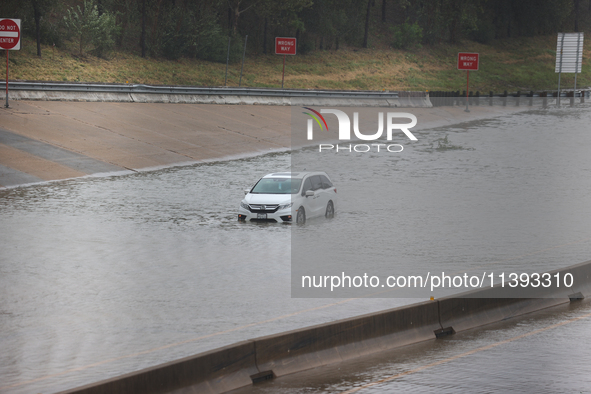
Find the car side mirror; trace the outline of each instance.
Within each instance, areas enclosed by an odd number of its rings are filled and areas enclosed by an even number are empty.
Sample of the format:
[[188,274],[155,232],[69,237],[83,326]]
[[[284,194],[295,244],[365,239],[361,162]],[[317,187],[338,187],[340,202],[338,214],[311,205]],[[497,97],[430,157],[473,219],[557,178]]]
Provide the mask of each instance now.
[[244,191],[245,195],[249,193],[250,191],[250,189],[245,189]]
[[312,190],[308,190],[305,192],[305,196],[307,197],[311,197],[314,196],[314,191]]

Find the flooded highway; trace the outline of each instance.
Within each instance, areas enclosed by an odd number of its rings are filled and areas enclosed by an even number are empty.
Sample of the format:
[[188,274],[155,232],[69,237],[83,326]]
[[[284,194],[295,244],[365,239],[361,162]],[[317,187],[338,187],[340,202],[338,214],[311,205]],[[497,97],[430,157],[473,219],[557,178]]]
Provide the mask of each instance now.
[[[591,255],[591,162],[588,106],[516,113],[499,118],[422,131],[417,144],[407,144],[405,151],[393,156],[363,156],[359,173],[352,174],[333,153],[312,162],[329,173],[338,190],[339,206],[334,220],[312,220],[304,226],[240,223],[235,219],[244,191],[266,173],[304,167],[314,148],[242,159],[110,177],[78,179],[0,191],[0,350],[0,393],[52,393],[127,373],[246,339],[426,300],[430,293],[413,294],[409,297],[383,298],[368,291],[344,298],[292,298],[292,259],[295,246],[321,241],[333,251],[343,250],[334,257],[341,262],[351,256],[348,245],[359,247],[357,257],[377,248],[375,243],[356,241],[359,226],[373,218],[375,231],[389,235],[390,242],[380,239],[376,262],[395,262],[399,269],[425,271],[442,265],[450,270],[474,270],[482,268],[548,270],[587,261]],[[367,199],[367,192],[390,193],[391,199]],[[397,220],[378,220],[389,208]],[[589,319],[570,325],[589,330]],[[570,344],[568,335],[559,335],[556,339]],[[362,380],[366,383],[379,378],[377,373]],[[354,383],[330,390],[348,390]],[[411,354],[403,363],[415,365]],[[434,382],[433,388],[453,389]]]
[[[498,280],[499,275],[524,272],[539,273],[587,260],[589,256],[591,207],[589,202],[591,161],[588,156],[591,140],[585,124],[590,115],[586,109],[570,109],[532,111],[489,120],[460,123],[454,126],[415,132],[419,141],[412,142],[402,138],[405,148],[401,153],[354,152],[330,150],[320,153],[318,147],[294,151],[292,157],[293,168],[320,168],[332,175],[338,188],[340,214],[338,226],[316,226],[292,233],[292,286],[299,297],[359,297],[370,291],[377,297],[438,297],[468,290],[465,286],[437,290],[427,295],[424,288],[384,287],[385,278],[436,275],[468,275]],[[339,288],[302,286],[302,276],[324,277],[329,274],[342,278],[342,274],[375,276],[377,287],[366,286]]]

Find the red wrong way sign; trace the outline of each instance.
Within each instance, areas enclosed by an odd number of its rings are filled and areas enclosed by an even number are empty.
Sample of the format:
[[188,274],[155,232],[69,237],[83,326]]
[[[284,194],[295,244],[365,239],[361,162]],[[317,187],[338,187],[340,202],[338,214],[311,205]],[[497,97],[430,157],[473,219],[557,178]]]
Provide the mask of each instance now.
[[20,19],[4,19],[0,18],[0,48],[7,50],[20,50],[20,41],[21,36],[20,27]]
[[458,53],[458,70],[478,70],[479,66],[479,53]]
[[275,53],[278,55],[296,55],[296,38],[282,37],[275,37]]

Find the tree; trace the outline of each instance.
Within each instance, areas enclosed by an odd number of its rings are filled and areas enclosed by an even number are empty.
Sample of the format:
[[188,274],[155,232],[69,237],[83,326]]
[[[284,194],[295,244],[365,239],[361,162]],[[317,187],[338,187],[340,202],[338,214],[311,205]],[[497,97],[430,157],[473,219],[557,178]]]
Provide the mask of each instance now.
[[146,0],[141,0],[141,34],[140,39],[141,53],[141,57],[144,58],[146,57]]
[[542,34],[549,34],[556,33],[564,24],[568,18],[572,15],[573,7],[573,0],[522,0],[518,2],[512,2],[512,8],[515,21],[515,29],[520,36],[530,36]]
[[291,0],[287,1],[265,0],[260,0],[254,9],[256,16],[254,23],[258,20],[262,21],[263,31],[263,53],[267,53],[268,35],[269,29],[275,28],[288,29],[294,31],[302,30],[304,26],[299,14],[301,10],[312,5],[312,0]]
[[313,4],[309,7],[303,9],[300,13],[300,17],[306,33],[302,41],[307,49],[312,49],[316,46],[312,44],[313,39],[320,38],[321,43],[325,41],[328,43],[327,47],[331,47],[330,43],[334,41],[337,49],[342,41],[346,43],[355,43],[355,45],[362,45],[364,33],[364,27],[366,4],[366,0],[314,0]]
[[24,7],[28,8],[29,5],[30,7],[29,13],[31,10],[33,14],[33,19],[35,23],[35,36],[37,48],[37,56],[41,57],[42,55],[41,49],[42,33],[42,21],[45,15],[55,7],[57,0],[29,0],[27,5]]
[[574,0],[574,11],[575,15],[574,26],[574,30],[575,32],[579,32],[578,22],[579,12],[579,6],[580,0]]
[[368,0],[367,5],[364,35],[363,44],[363,48],[367,48],[368,46],[369,25],[370,17],[371,6],[372,6],[375,0]]
[[106,52],[114,47],[117,29],[115,23],[115,17],[107,11],[99,15],[98,8],[93,0],[84,0],[82,9],[79,5],[68,9],[67,14],[64,18],[64,22],[66,26],[79,42],[79,53],[81,57],[87,48],[92,47],[98,56],[104,56]]
[[[238,26],[239,19],[242,14],[260,2],[260,0],[249,1],[243,0],[228,0],[228,6],[232,13],[233,19],[232,28],[232,32],[234,35],[237,34]],[[245,3],[250,3],[249,5],[245,5]],[[241,10],[241,6],[243,7]]]

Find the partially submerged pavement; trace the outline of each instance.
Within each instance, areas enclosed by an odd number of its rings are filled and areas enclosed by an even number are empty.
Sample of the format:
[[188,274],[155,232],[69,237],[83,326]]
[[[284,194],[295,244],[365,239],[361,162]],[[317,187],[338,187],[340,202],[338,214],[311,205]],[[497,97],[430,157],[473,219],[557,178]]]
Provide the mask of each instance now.
[[[288,150],[291,146],[291,106],[140,103],[93,102],[12,101],[9,108],[0,109],[0,187],[12,187],[27,184],[80,177],[89,175],[125,173],[240,157],[257,155],[279,150]],[[497,116],[510,111],[524,110],[528,107],[483,107],[472,107],[470,114],[461,107],[416,108],[409,109],[399,108],[389,110],[414,113],[420,121],[413,131]]]

